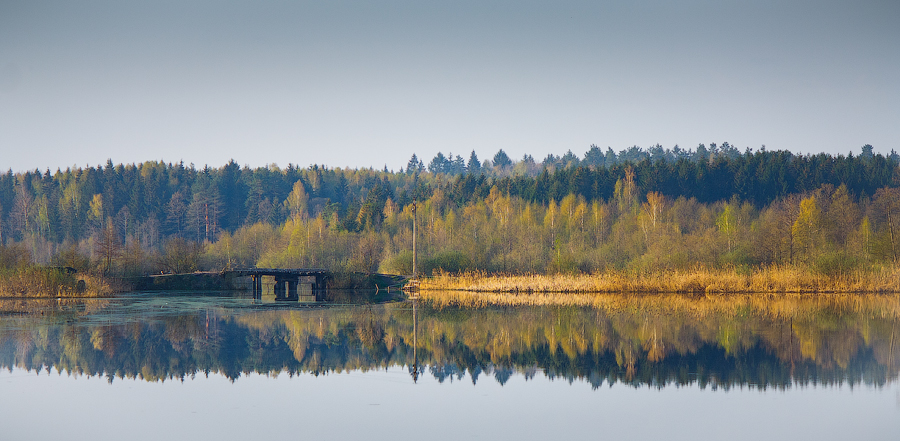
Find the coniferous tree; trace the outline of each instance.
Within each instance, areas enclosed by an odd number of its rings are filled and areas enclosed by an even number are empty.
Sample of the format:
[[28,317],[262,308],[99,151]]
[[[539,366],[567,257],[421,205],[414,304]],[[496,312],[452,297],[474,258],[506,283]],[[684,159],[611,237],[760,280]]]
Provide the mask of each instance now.
[[512,161],[504,151],[501,148],[494,156],[492,162],[493,166],[498,169],[504,169],[509,167],[512,165]]
[[429,172],[434,173],[444,173],[448,171],[449,162],[440,151],[436,155],[429,164],[428,167]]
[[474,150],[473,150],[470,155],[467,165],[466,169],[467,173],[472,174],[477,174],[481,172],[481,168],[482,166]]

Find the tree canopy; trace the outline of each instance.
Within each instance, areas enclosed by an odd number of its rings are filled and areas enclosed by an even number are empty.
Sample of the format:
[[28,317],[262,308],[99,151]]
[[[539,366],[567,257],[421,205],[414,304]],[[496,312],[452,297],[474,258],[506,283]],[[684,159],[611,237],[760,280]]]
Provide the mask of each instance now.
[[[473,150],[467,163],[460,155],[436,155],[427,166],[414,154],[402,172],[324,167],[241,167],[233,161],[219,168],[157,162],[100,166],[0,174],[0,245],[22,244],[36,262],[47,262],[73,246],[108,271],[139,249],[146,255],[165,254],[167,242],[177,239],[202,244],[207,267],[240,264],[336,266],[367,271],[406,269],[411,238],[411,202],[422,204],[424,262],[434,268],[515,271],[591,270],[628,266],[742,263],[813,263],[825,258],[864,261],[895,260],[900,247],[896,224],[900,170],[896,153],[884,157],[866,146],[860,155],[795,155],[786,151],[739,151],[728,143],[699,146],[694,150],[631,147],[617,153],[591,146],[581,159],[571,151],[561,157],[550,155],[539,164],[529,154],[514,162],[502,149],[482,164]],[[132,265],[135,271],[158,268]]]

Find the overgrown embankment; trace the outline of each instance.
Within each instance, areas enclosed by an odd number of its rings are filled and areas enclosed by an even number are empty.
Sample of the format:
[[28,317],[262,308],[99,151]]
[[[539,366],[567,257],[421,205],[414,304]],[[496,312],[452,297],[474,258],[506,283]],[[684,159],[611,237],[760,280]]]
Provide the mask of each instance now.
[[331,273],[326,282],[328,289],[357,290],[385,290],[389,287],[399,289],[406,280],[403,276],[388,274],[356,272],[338,272]]

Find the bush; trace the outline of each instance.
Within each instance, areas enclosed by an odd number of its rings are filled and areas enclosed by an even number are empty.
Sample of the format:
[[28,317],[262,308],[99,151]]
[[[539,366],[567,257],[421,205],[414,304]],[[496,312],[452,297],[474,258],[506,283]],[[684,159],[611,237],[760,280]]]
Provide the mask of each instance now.
[[413,253],[407,249],[397,254],[391,255],[383,260],[380,266],[379,271],[382,273],[389,274],[412,275],[412,267]]
[[756,266],[759,262],[753,257],[753,250],[745,246],[737,246],[733,251],[725,253],[722,257],[722,263],[738,267]]
[[823,254],[816,258],[813,264],[814,270],[821,274],[829,276],[837,276],[849,273],[858,269],[861,263],[859,259],[844,252],[834,252]]
[[158,265],[165,271],[176,274],[190,273],[196,271],[199,267],[199,258],[202,248],[200,244],[177,237],[168,240],[165,244],[163,252],[159,259]]
[[7,295],[52,296],[75,293],[84,292],[84,286],[80,284],[73,274],[62,268],[30,266],[14,270],[8,269],[0,269],[0,293]]
[[[458,251],[443,251],[433,256],[427,257],[419,256],[419,273],[425,275],[430,275],[442,271],[450,273],[459,273],[473,269],[473,264],[470,258],[466,255]],[[386,274],[394,274],[411,275],[413,255],[411,251],[405,250],[397,254],[391,255],[382,261],[379,271]]]
[[77,247],[73,245],[60,247],[55,255],[51,258],[51,263],[53,266],[74,268],[77,272],[84,272],[90,269],[90,259],[86,256],[78,252]]
[[60,268],[32,267],[26,270],[26,278],[41,287],[45,290],[50,292],[69,291],[76,291],[77,279],[68,270]]
[[7,246],[0,245],[0,269],[15,270],[29,266],[32,262],[32,255],[26,246],[22,244],[12,244]]
[[472,263],[470,258],[466,255],[458,251],[444,251],[424,260],[421,265],[421,274],[433,274],[437,271],[441,271],[451,273],[458,273],[472,269]]

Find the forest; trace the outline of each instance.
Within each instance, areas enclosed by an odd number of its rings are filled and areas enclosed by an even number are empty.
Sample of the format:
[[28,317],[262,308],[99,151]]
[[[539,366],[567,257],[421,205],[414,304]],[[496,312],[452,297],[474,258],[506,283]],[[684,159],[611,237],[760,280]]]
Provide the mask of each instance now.
[[[40,268],[72,268],[81,273],[116,276],[247,267],[320,267],[328,270],[412,274],[412,221],[418,222],[419,273],[479,271],[510,274],[592,273],[612,270],[640,272],[698,268],[790,266],[827,274],[895,266],[900,248],[900,156],[876,154],[868,144],[856,155],[796,155],[787,151],[739,150],[725,142],[688,150],[634,147],[617,152],[592,147],[583,155],[548,156],[539,163],[529,155],[514,161],[502,150],[484,162],[472,151],[467,161],[458,155],[438,153],[427,165],[415,155],[400,170],[352,169],[271,165],[254,169],[231,162],[219,168],[157,162],[79,167],[0,174],[0,280]],[[45,272],[42,278],[66,278]]]

